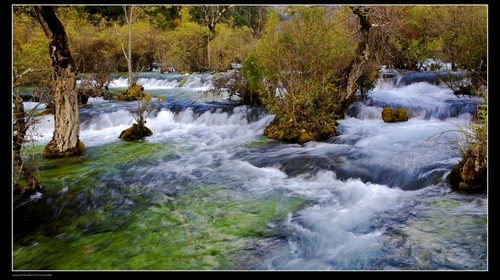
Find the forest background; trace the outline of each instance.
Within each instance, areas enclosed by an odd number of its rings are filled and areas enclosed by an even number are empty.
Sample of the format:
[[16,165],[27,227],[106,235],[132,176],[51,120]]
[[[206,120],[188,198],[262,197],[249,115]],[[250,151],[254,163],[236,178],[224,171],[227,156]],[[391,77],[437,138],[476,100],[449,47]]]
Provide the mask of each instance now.
[[[407,70],[443,71],[441,62],[451,65],[450,71],[461,71],[466,74],[468,83],[445,80],[457,95],[478,95],[486,100],[487,72],[488,13],[486,5],[430,6],[408,6],[404,5],[355,7],[341,6],[176,6],[125,6],[55,6],[55,13],[63,24],[80,83],[79,102],[84,103],[86,98],[106,94],[112,73],[129,72],[130,84],[134,85],[132,73],[144,71],[223,72],[241,66],[240,75],[234,81],[217,81],[213,83],[235,94],[246,104],[262,104],[277,116],[265,133],[270,137],[295,142],[325,139],[335,135],[335,120],[340,119],[353,98],[347,91],[365,94],[374,87],[381,66]],[[51,58],[44,31],[34,15],[32,6],[13,6],[13,88],[30,87],[37,96],[51,107],[51,93],[54,86]],[[487,113],[484,105],[472,127],[472,136],[466,147],[461,147],[463,155],[474,159],[473,168],[487,171]]]

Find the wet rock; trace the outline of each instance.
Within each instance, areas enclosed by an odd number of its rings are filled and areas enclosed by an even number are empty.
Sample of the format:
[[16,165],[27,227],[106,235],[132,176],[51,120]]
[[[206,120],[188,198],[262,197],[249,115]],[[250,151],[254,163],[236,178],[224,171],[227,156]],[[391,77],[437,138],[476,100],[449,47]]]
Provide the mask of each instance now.
[[381,115],[384,122],[390,123],[397,122],[403,122],[408,121],[408,117],[407,110],[406,108],[399,108],[395,110],[393,110],[389,107],[385,107],[382,111]]
[[148,136],[154,135],[153,134],[153,132],[147,127],[143,125],[139,125],[135,123],[132,126],[127,129],[122,131],[119,137],[123,140],[128,141],[133,141],[142,139]]

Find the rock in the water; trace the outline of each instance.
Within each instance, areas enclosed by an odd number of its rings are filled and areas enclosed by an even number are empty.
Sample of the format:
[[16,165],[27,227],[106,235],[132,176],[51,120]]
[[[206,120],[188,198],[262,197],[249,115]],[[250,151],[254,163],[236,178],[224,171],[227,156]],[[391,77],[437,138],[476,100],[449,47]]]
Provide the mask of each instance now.
[[390,123],[397,122],[403,122],[408,121],[407,109],[405,108],[399,108],[393,111],[391,107],[384,107],[382,111],[381,115],[384,122]]
[[138,140],[145,138],[145,137],[153,135],[153,132],[147,127],[143,125],[139,125],[135,123],[132,126],[127,129],[122,131],[119,137],[123,140],[127,141],[131,141]]

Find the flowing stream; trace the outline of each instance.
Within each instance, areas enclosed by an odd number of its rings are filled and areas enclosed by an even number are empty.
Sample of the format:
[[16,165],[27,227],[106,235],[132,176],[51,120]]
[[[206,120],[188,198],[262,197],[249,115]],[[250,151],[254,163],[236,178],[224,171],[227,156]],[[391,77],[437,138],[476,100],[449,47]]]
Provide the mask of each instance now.
[[[210,87],[212,74],[188,74],[148,72],[140,75],[139,83],[155,97],[162,96],[166,101],[157,103],[146,124],[155,134],[141,141],[126,142],[117,137],[135,121],[124,104],[96,98],[80,108],[80,138],[87,148],[83,157],[47,160],[40,153],[53,135],[53,115],[42,116],[32,132],[36,142],[27,148],[31,153],[30,162],[38,171],[44,190],[13,210],[13,270],[49,271],[172,270],[488,270],[488,201],[486,193],[468,194],[452,191],[445,178],[460,159],[457,144],[481,100],[465,97],[457,98],[448,88],[405,76],[405,84],[398,83],[398,79],[381,80],[365,101],[353,104],[337,128],[340,135],[327,141],[293,144],[267,139],[262,131],[274,118],[259,107],[238,106],[234,101],[202,93]],[[411,117],[407,122],[383,123],[380,112],[386,106],[407,108]],[[117,76],[110,90],[124,90],[127,85],[126,78]],[[34,104],[25,102],[27,109]]]

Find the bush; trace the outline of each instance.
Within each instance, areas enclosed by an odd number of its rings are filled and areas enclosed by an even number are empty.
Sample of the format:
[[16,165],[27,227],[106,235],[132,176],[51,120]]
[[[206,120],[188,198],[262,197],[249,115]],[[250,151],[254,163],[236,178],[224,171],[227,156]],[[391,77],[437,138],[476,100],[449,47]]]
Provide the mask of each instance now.
[[485,103],[479,105],[477,117],[467,130],[463,130],[463,140],[459,146],[459,151],[462,157],[457,166],[452,171],[448,177],[449,182],[453,189],[457,190],[472,191],[483,191],[487,189],[487,163],[488,159],[487,154],[487,135],[488,131],[487,126],[487,98],[484,94]]

